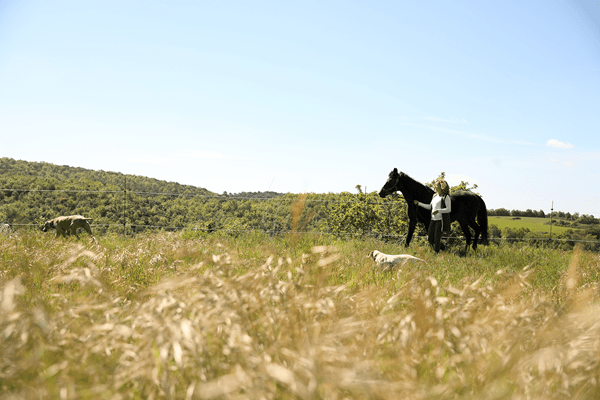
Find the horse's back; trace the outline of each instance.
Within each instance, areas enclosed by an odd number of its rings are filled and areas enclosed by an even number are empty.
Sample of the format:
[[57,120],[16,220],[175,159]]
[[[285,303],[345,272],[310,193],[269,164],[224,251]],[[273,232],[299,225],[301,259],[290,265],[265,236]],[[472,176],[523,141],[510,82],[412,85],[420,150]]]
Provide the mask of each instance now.
[[457,191],[450,194],[451,200],[454,201],[469,203],[470,202],[475,203],[479,203],[480,199],[482,198],[478,195],[474,193],[466,191]]
[[457,191],[450,194],[451,202],[451,216],[453,220],[460,218],[460,216],[468,217],[476,214],[480,206],[482,201],[481,197],[474,193],[466,191]]

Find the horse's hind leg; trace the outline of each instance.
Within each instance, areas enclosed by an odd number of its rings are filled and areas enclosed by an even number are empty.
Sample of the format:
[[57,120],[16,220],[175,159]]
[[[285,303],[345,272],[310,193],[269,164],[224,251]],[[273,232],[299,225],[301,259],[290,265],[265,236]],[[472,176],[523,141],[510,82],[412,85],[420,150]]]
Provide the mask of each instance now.
[[467,252],[469,249],[471,242],[471,234],[468,223],[464,221],[459,221],[459,224],[462,230],[466,240],[465,252]]
[[473,249],[476,250],[477,248],[477,244],[479,236],[481,232],[481,227],[476,223],[474,216],[469,222],[469,226],[474,229]]

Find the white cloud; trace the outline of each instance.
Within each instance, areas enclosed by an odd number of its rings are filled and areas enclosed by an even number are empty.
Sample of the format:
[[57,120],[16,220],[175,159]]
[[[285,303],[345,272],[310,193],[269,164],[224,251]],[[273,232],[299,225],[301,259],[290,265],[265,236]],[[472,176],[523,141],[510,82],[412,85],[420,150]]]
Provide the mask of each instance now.
[[559,141],[555,139],[550,139],[546,144],[547,146],[555,148],[562,148],[567,149],[572,148],[575,146],[570,143],[566,143]]

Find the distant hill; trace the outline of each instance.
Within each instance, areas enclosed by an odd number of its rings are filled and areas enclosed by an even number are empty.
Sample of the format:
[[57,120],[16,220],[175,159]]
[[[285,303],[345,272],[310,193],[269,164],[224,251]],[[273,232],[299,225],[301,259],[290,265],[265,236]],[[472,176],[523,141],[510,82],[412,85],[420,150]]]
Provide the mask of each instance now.
[[127,184],[127,190],[138,192],[167,193],[209,195],[216,195],[206,189],[188,185],[182,185],[178,183],[163,181],[152,178],[115,172],[100,171],[43,162],[32,162],[16,160],[9,158],[0,158],[0,189],[12,188],[16,189],[75,190],[87,190],[91,188],[95,190],[124,190]]
[[[42,221],[60,215],[80,214],[94,218],[94,225],[145,225],[155,227],[187,226],[208,219],[214,220],[215,216],[208,218],[209,214],[214,211],[214,207],[208,212],[203,209],[211,199],[220,202],[238,199],[270,199],[284,195],[276,192],[248,192],[219,195],[204,188],[135,175],[128,175],[116,172],[100,171],[43,162],[31,162],[0,157],[0,223],[19,225],[38,224]],[[217,217],[227,218],[221,213]]]

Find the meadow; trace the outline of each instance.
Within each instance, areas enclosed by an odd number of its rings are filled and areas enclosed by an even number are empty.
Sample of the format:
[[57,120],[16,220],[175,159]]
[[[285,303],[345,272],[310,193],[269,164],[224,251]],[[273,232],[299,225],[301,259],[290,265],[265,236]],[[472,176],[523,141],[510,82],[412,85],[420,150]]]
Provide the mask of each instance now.
[[[526,228],[533,232],[541,232],[546,234],[550,232],[550,218],[528,217],[495,216],[488,216],[488,224],[494,224],[501,230],[508,228],[515,230]],[[577,229],[572,227],[552,225],[552,234],[559,234],[564,233],[570,229]]]
[[[453,249],[436,255],[419,239],[409,248],[368,238],[342,240],[329,236],[291,234],[271,237],[261,232],[232,236],[186,232],[99,236],[96,244],[85,238],[54,239],[53,234],[23,230],[0,238],[0,399],[467,399],[600,399],[600,354],[599,287],[600,256],[578,249],[567,251],[506,244],[483,247],[462,257]],[[381,272],[367,255],[373,248],[388,253],[409,253],[424,259],[425,264]]]

